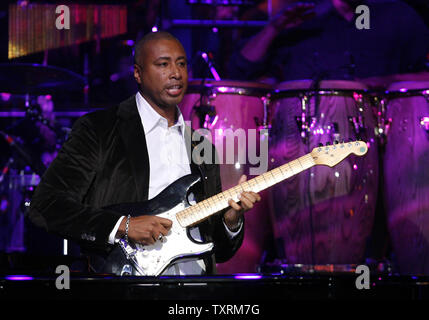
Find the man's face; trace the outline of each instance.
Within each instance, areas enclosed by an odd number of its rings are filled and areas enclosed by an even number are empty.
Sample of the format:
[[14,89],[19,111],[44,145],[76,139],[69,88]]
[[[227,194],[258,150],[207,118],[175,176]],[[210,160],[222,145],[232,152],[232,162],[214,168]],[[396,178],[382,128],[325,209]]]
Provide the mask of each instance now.
[[143,96],[152,106],[164,109],[174,107],[182,100],[187,88],[187,83],[188,79],[186,54],[182,46],[178,41],[171,39],[159,39],[157,40],[152,40],[146,43],[139,57],[137,57],[137,63],[134,69],[134,75],[138,83]]

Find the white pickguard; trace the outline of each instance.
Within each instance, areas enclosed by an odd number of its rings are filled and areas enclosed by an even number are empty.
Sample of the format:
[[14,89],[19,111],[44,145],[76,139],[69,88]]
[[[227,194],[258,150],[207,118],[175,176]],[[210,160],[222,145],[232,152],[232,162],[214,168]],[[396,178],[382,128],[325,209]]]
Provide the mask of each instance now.
[[172,209],[156,216],[168,219],[172,221],[172,227],[169,232],[164,238],[163,241],[157,241],[152,245],[148,245],[146,246],[138,244],[135,245],[137,249],[134,255],[135,260],[139,266],[138,271],[144,276],[159,276],[167,266],[174,260],[190,256],[199,255],[211,251],[214,245],[213,243],[195,243],[188,238],[187,232],[187,228],[182,227],[176,219],[176,213],[185,209],[185,205],[182,203]]

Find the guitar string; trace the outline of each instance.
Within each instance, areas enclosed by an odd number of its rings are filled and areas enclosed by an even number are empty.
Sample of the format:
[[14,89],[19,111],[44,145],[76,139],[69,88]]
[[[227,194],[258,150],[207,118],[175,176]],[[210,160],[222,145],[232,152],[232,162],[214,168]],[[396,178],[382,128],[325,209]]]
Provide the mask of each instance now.
[[[196,212],[199,219],[191,221],[191,223],[195,223],[209,216],[214,212],[221,210],[228,205],[221,206],[222,209],[216,206],[219,204],[219,195],[225,192],[225,191],[217,195],[216,195],[205,200],[178,213],[183,221],[183,217],[188,218],[194,216]],[[284,177],[284,174],[280,166],[262,175],[250,180],[245,182],[250,188],[253,189],[249,182],[250,181],[254,182],[255,186],[259,187],[262,183],[261,178],[265,184],[261,189],[265,189],[270,186],[277,183],[277,182],[273,173],[275,170],[277,176],[279,170],[282,176],[279,181],[281,181],[289,177]],[[227,191],[231,197],[231,191],[233,195],[231,198],[235,196],[240,193],[239,189],[244,190],[241,184],[235,187],[227,190]],[[309,162],[310,166],[314,165],[314,161],[310,153],[300,158],[305,162]],[[291,172],[294,173],[291,164],[293,164],[295,168],[297,161],[304,170],[304,168],[300,161],[297,159],[287,164],[291,168]],[[269,182],[268,183],[266,177],[268,173],[273,177],[268,180],[273,180],[275,183]],[[210,204],[210,202],[214,203],[214,209],[212,208],[213,204]],[[222,195],[220,198],[224,198]],[[208,203],[209,207],[206,206]],[[192,208],[192,210],[188,209]]]
[[[193,224],[202,220],[215,213],[225,208],[229,205],[220,205],[220,210],[218,206],[220,204],[219,195],[222,200],[225,199],[224,194],[228,193],[233,200],[240,192],[244,190],[242,185],[246,183],[250,190],[256,190],[250,183],[251,182],[261,190],[265,189],[281,181],[290,177],[291,176],[285,176],[281,168],[288,165],[293,176],[295,174],[292,168],[292,164],[295,168],[297,162],[302,169],[300,172],[305,169],[301,162],[308,163],[310,168],[315,164],[312,155],[308,154],[267,172],[259,176],[220,193],[202,201],[178,213],[177,214],[177,218],[186,223]],[[274,174],[274,170],[277,177],[279,172],[281,175],[280,180],[276,181]],[[262,183],[261,178],[265,184],[261,189],[260,187]],[[200,217],[197,219],[188,219],[196,216]],[[185,222],[186,218],[191,221]],[[267,176],[271,174],[271,178]]]
[[[311,153],[310,153],[294,160],[269,171],[259,176],[243,183],[202,201],[193,206],[187,208],[176,215],[182,222],[186,219],[191,220],[190,223],[192,224],[203,220],[214,213],[219,211],[227,207],[225,203],[219,207],[216,207],[225,199],[227,194],[233,199],[242,191],[244,191],[243,186],[246,183],[250,190],[255,190],[260,189],[257,191],[263,190],[298,173],[315,165],[313,157]],[[199,220],[191,219],[195,216],[195,212],[199,212]],[[293,169],[299,165],[302,169],[295,172]],[[280,172],[280,177],[279,181],[276,181],[275,175],[278,176]],[[289,166],[289,171],[293,174],[289,175],[286,166]],[[254,183],[254,187],[249,183]],[[261,188],[264,181],[265,185]],[[206,203],[210,206],[207,208]],[[286,173],[281,169],[285,169]],[[208,213],[204,213],[206,209]],[[267,176],[271,174],[271,177]],[[211,201],[214,204],[210,204]]]

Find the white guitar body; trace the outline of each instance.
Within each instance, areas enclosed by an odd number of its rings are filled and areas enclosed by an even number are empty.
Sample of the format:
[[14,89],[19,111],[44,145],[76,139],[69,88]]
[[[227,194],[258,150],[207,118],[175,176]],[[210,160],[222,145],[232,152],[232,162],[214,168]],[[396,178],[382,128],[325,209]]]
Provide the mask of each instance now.
[[161,240],[156,241],[153,245],[146,245],[134,244],[133,246],[128,245],[126,249],[121,241],[121,247],[132,258],[134,266],[140,275],[147,276],[158,276],[170,265],[177,260],[201,255],[211,251],[214,247],[214,243],[198,243],[189,236],[188,228],[181,226],[176,217],[176,214],[186,208],[185,204],[181,203],[175,207],[163,213],[155,215],[172,221],[172,227],[167,235]]

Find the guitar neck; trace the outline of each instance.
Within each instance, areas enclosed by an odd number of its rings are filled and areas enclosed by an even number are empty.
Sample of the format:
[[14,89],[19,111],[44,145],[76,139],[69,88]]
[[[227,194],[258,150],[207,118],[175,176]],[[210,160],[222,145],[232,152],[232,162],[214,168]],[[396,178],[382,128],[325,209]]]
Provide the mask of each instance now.
[[186,227],[194,225],[206,219],[212,215],[228,207],[229,206],[228,201],[232,199],[237,202],[239,201],[238,196],[244,191],[252,191],[257,193],[293,176],[315,165],[314,160],[310,153],[301,157],[247,181],[200,202],[178,213],[176,217],[182,227]]

